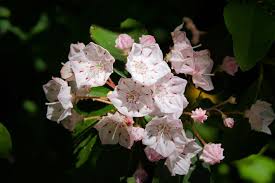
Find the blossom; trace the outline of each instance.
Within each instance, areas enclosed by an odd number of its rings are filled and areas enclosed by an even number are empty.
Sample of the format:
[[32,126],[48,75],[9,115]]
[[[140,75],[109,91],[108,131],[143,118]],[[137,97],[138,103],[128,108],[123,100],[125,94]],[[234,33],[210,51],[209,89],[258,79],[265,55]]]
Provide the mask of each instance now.
[[71,67],[74,73],[75,78],[77,85],[78,88],[85,86],[93,87],[100,86],[104,85],[111,74],[112,74],[113,70],[113,64],[115,60],[113,57],[107,50],[100,46],[91,42],[82,50],[85,54],[85,59],[75,60],[71,60]]
[[221,144],[218,144],[210,143],[205,145],[202,153],[200,157],[200,159],[207,163],[210,163],[208,164],[213,165],[217,163],[221,163],[219,162],[224,159],[223,153],[224,149],[222,147],[221,149]]
[[192,113],[191,117],[194,121],[202,123],[204,123],[205,119],[206,121],[208,117],[206,114],[207,111],[200,108],[196,108],[193,112],[192,110]]
[[133,176],[134,176],[135,180],[135,183],[143,183],[147,180],[148,176],[147,172],[142,168],[140,166],[135,172]]
[[126,69],[131,75],[133,80],[139,82],[139,83],[147,86],[155,84],[158,80],[167,74],[170,73],[170,69],[166,62],[163,60],[163,56],[162,52],[159,47],[158,44],[154,44],[146,45],[133,43],[132,49],[127,58]]
[[70,131],[73,131],[75,127],[75,126],[78,122],[82,122],[84,118],[83,116],[79,114],[74,110],[72,110],[72,112],[71,116],[66,117],[65,119],[61,121],[61,122],[64,127]]
[[175,141],[176,140],[182,137],[182,132],[181,134],[182,129],[183,129],[181,120],[177,119],[174,119],[168,116],[164,116],[166,117],[152,119],[149,123],[147,123],[145,130],[145,135],[143,139],[143,144],[153,149],[162,156],[164,157],[168,157],[176,148]]
[[53,77],[47,84],[43,85],[43,89],[47,99],[50,103],[45,103],[48,105],[47,116],[48,119],[59,122],[64,119],[68,116],[71,115],[71,108],[73,108],[73,104],[72,103],[73,97],[71,94],[71,88],[66,81],[65,81],[60,78]]
[[69,60],[80,60],[84,58],[85,58],[85,54],[83,50],[85,48],[85,44],[81,43],[77,43],[75,44],[71,44],[70,47],[70,51],[68,57]]
[[139,39],[140,44],[148,45],[156,43],[156,41],[154,37],[155,36],[149,35],[142,35]]
[[229,128],[233,128],[235,122],[233,118],[224,118],[223,121],[224,125]]
[[177,26],[173,32],[171,32],[172,39],[174,44],[176,44],[174,45],[184,43],[190,45],[191,45],[191,44],[187,37],[186,38],[186,33],[183,31],[180,30],[183,28],[183,24],[182,24],[178,26]]
[[132,135],[132,128],[133,126],[128,124],[129,118],[117,112],[114,114],[107,114],[109,115],[103,117],[94,127],[99,131],[99,136],[102,144],[115,144],[119,143],[122,146],[129,149],[131,148],[134,142],[134,139]]
[[154,112],[153,113],[160,116],[167,115],[172,115],[176,118],[180,117],[184,108],[187,107],[188,103],[187,99],[185,98],[184,93],[187,82],[186,80],[173,75],[172,73],[169,73],[161,79],[154,85],[153,90],[153,95],[154,103],[156,108]]
[[144,135],[144,129],[140,127],[133,127],[132,130],[132,135],[134,139],[134,141],[139,141],[143,139]]
[[119,81],[118,85],[116,86],[114,91],[108,94],[108,96],[107,96],[120,113],[121,113],[127,116],[134,117],[141,117],[147,115],[153,111],[153,107],[152,92],[151,88],[147,87],[136,82],[129,78],[121,78]]
[[188,173],[191,163],[191,158],[195,157],[201,150],[202,149],[195,141],[195,139],[193,139],[187,138],[184,131],[182,131],[182,136],[175,141],[176,147],[175,151],[170,155],[168,157],[165,162],[165,164],[168,168],[172,175],[173,176],[177,175],[175,174],[181,175],[185,175]]
[[120,34],[115,41],[116,45],[115,43],[115,47],[124,51],[125,51],[125,53],[129,52],[129,51],[131,48],[134,42],[134,40],[127,34]]
[[213,65],[213,61],[210,57],[209,51],[207,50],[203,50],[194,53],[194,70],[192,74],[192,80],[196,87],[199,87],[207,91],[213,90],[214,88],[211,79],[211,72]]
[[153,149],[147,146],[144,150],[145,153],[147,158],[148,158],[149,161],[154,162],[158,161],[162,159],[164,159],[164,157],[162,156]]
[[226,56],[223,60],[223,62],[221,66],[220,65],[221,70],[225,71],[228,74],[234,76],[235,74],[238,70],[238,65],[234,57],[232,57]]
[[271,134],[271,132],[268,126],[272,123],[275,118],[275,114],[271,107],[271,104],[267,102],[259,100],[257,100],[256,103],[251,106],[250,110],[245,111],[245,117],[249,119],[249,123],[250,123],[252,129],[256,131],[263,132],[269,134]]
[[61,78],[62,78],[67,81],[72,81],[76,78],[74,78],[74,74],[71,68],[71,62],[69,61],[67,61],[63,66],[60,72]]

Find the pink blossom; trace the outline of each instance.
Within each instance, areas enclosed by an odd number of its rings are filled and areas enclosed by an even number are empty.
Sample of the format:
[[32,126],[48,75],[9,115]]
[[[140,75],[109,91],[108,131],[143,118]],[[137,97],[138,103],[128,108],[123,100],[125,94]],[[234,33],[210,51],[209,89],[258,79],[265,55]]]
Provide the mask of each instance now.
[[258,100],[257,100],[255,104],[253,104],[249,110],[245,111],[245,117],[249,119],[249,123],[250,123],[252,129],[256,131],[263,132],[269,134],[271,134],[271,131],[268,126],[272,123],[275,118],[275,114],[272,108],[270,103],[264,101]]
[[136,183],[143,183],[147,180],[148,176],[147,172],[142,168],[138,168],[135,172],[133,176],[134,176],[135,180]]
[[139,141],[143,139],[144,135],[144,133],[145,133],[143,128],[139,127],[133,127],[132,130],[132,135],[134,139],[134,141]]
[[163,55],[161,49],[160,49],[158,44],[152,44],[148,45],[138,44],[134,43],[132,49],[127,58],[126,69],[131,75],[133,80],[141,84],[148,86],[155,84],[156,82],[167,74],[171,72],[171,71],[168,65],[163,59]]
[[114,91],[108,94],[108,97],[113,104],[117,109],[119,112],[127,116],[134,117],[141,117],[150,114],[153,110],[153,105],[152,92],[151,88],[140,84],[136,82],[129,78],[121,78],[119,81],[118,85],[116,86]]
[[132,135],[132,130],[133,126],[128,124],[129,117],[127,117],[117,112],[114,114],[107,114],[109,115],[104,117],[93,127],[96,128],[99,132],[99,136],[102,144],[116,144],[118,143],[122,146],[129,149],[131,148],[134,142],[134,139]]
[[148,45],[156,43],[156,41],[154,37],[155,36],[149,35],[142,35],[139,39],[140,44]]
[[202,123],[204,123],[205,119],[206,121],[208,117],[206,114],[207,111],[200,108],[196,108],[193,112],[192,110],[192,113],[191,117],[194,121]]
[[148,158],[149,161],[154,162],[158,161],[162,159],[164,159],[164,157],[162,156],[153,149],[147,146],[144,150],[145,153],[147,158]]
[[234,57],[232,57],[226,56],[223,60],[223,62],[220,68],[228,74],[234,76],[235,74],[238,70],[238,65]]
[[233,118],[225,118],[223,121],[225,126],[229,128],[233,128],[235,122]]
[[115,44],[116,42],[115,47],[122,50],[126,52],[129,52],[134,42],[134,40],[127,34],[120,34],[117,38],[115,42]]
[[182,25],[177,26],[173,32],[171,32],[171,37],[172,35],[173,42],[176,46],[176,44],[187,43],[185,44],[191,45],[191,44],[187,37],[186,38],[186,33],[183,31],[180,30],[183,28],[183,24],[180,24]]
[[85,54],[83,50],[85,48],[85,44],[81,43],[77,43],[75,44],[71,44],[70,47],[70,51],[68,57],[69,60],[79,60],[83,58],[84,56],[85,58]]
[[221,149],[221,144],[218,144],[210,143],[205,145],[202,153],[200,157],[200,159],[207,163],[210,163],[208,164],[213,165],[217,163],[221,163],[219,162],[224,159],[223,153],[224,149],[222,147]]

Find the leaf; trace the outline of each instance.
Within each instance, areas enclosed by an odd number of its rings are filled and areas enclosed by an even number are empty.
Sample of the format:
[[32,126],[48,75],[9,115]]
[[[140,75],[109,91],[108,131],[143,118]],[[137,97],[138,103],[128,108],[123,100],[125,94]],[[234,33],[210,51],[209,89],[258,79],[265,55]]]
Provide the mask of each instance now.
[[9,155],[12,149],[12,142],[11,137],[9,132],[6,128],[1,122],[0,124],[0,158],[8,158]]
[[97,137],[98,136],[95,136],[91,138],[87,144],[87,145],[84,146],[79,152],[77,159],[78,159],[76,163],[76,167],[78,168],[85,163],[88,159],[94,145],[96,141]]
[[90,33],[91,37],[95,42],[103,47],[109,51],[111,55],[115,57],[115,59],[121,60],[122,61],[126,61],[126,57],[123,55],[122,51],[116,48],[115,45],[115,41],[119,34],[103,28],[99,26],[95,25],[92,25],[90,28]]
[[100,87],[95,87],[91,88],[91,90],[89,94],[90,96],[97,97],[106,97],[108,92],[111,90],[107,88],[102,86],[98,86]]
[[234,53],[237,61],[243,71],[246,71],[252,68],[259,61],[264,57],[275,39],[275,22],[272,16],[267,14],[264,9],[257,6],[255,2],[251,2],[243,3],[234,1],[230,1],[224,10],[224,17],[225,23],[229,31],[232,35],[233,41]]
[[235,166],[236,165],[240,175],[242,179],[248,180],[255,183],[267,183],[272,182],[272,176],[274,175],[275,171],[275,161],[267,157],[259,155],[252,155],[240,160],[235,162]]
[[108,105],[104,107],[96,111],[94,111],[87,114],[90,116],[101,116],[105,115],[109,112],[115,111],[115,107],[112,105]]
[[127,29],[140,28],[144,26],[141,24],[141,23],[134,19],[128,18],[127,19],[122,22],[121,21],[120,28],[123,29]]
[[11,13],[9,9],[5,7],[0,6],[0,17],[5,18],[6,18],[10,17]]
[[91,120],[85,120],[82,122],[77,123],[77,124],[73,132],[72,136],[75,137],[76,137],[82,133],[83,133],[84,130],[88,129],[88,128],[93,126],[98,120],[97,119],[93,119]]

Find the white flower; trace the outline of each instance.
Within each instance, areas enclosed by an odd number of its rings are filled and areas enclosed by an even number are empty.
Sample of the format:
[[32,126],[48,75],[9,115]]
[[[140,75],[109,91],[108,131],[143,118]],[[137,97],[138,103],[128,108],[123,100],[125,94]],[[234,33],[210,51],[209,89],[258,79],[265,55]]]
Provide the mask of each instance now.
[[75,76],[75,78],[78,88],[85,86],[93,87],[100,86],[104,85],[111,74],[112,74],[113,70],[113,64],[115,60],[112,56],[107,50],[100,46],[91,42],[83,49],[84,55],[85,53],[85,58],[83,59],[75,60],[71,60],[71,66]]
[[143,139],[143,144],[148,146],[153,149],[162,156],[164,157],[168,157],[171,153],[175,151],[176,147],[175,141],[183,137],[181,132],[183,129],[181,120],[177,119],[174,119],[167,116],[164,116],[166,117],[152,119],[146,126],[145,131],[145,135]]
[[84,118],[83,116],[79,114],[74,110],[72,110],[71,114],[72,115],[65,118],[65,119],[61,121],[62,125],[67,129],[70,131],[73,131],[75,127],[75,126],[78,122],[82,122]]
[[126,69],[132,76],[133,80],[134,80],[144,85],[148,86],[154,84],[161,78],[167,74],[170,73],[170,69],[166,62],[163,60],[163,56],[162,52],[159,47],[158,44],[154,44],[146,45],[133,43],[132,49],[127,58]]
[[168,157],[165,162],[165,164],[168,168],[173,176],[177,175],[175,174],[181,175],[185,175],[188,173],[191,163],[191,158],[192,158],[198,154],[202,149],[195,141],[195,139],[191,139],[187,138],[184,131],[182,131],[182,137],[177,139],[175,142],[176,146],[176,148],[174,152],[170,155]]
[[72,81],[76,78],[74,78],[74,74],[71,68],[71,62],[69,61],[67,61],[63,66],[60,72],[61,78],[62,78],[67,81]]
[[59,122],[64,119],[68,116],[71,115],[71,108],[73,108],[73,106],[72,102],[73,98],[71,94],[71,88],[66,81],[62,80],[63,79],[53,77],[47,84],[43,85],[43,89],[45,93],[46,97],[50,103],[45,103],[48,105],[47,118],[53,121],[55,121]]
[[133,127],[132,130],[132,135],[134,139],[134,141],[139,141],[143,139],[145,130],[143,128],[139,127]]
[[99,136],[102,144],[115,144],[119,143],[122,146],[129,149],[131,148],[134,142],[134,139],[132,135],[131,136],[132,130],[132,124],[134,123],[129,123],[129,117],[124,116],[117,112],[114,114],[107,114],[109,115],[104,117],[94,126],[99,132]]
[[213,61],[210,57],[209,51],[207,50],[203,50],[201,51],[195,52],[194,57],[194,70],[192,74],[192,80],[196,87],[199,87],[207,91],[213,90],[214,88],[211,79],[211,72],[213,65]]
[[85,48],[85,44],[81,43],[77,43],[75,44],[71,44],[70,47],[70,51],[68,57],[69,60],[83,60],[81,59],[85,58],[85,54],[83,50]]
[[141,117],[147,115],[153,111],[153,107],[152,92],[150,88],[140,84],[128,78],[121,78],[118,84],[113,92],[108,94],[108,97],[113,104],[118,110],[121,113],[127,116],[134,117]]
[[179,118],[181,115],[184,108],[187,107],[188,103],[187,99],[185,98],[184,93],[187,82],[186,80],[173,75],[172,73],[169,73],[161,79],[154,85],[153,90],[153,97],[156,108],[154,112],[156,116],[157,115],[161,116],[167,115],[171,115],[175,117],[175,118]]
[[263,132],[269,134],[271,134],[271,132],[268,126],[272,123],[275,118],[275,114],[271,107],[271,104],[267,102],[259,100],[257,100],[256,103],[251,106],[250,110],[245,111],[245,117],[248,118],[249,118],[249,122],[253,130]]

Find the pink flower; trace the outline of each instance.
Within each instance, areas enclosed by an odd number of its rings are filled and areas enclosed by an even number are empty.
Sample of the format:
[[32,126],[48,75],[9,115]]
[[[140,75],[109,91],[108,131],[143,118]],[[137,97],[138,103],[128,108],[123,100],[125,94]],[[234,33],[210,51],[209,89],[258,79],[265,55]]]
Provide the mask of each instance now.
[[221,69],[227,73],[228,74],[234,76],[235,74],[238,70],[238,65],[234,57],[232,57],[226,56],[223,60],[223,62],[221,66]]
[[139,39],[140,44],[148,45],[156,43],[156,41],[154,37],[155,36],[149,35],[142,35]]
[[75,44],[71,44],[70,47],[70,51],[68,57],[69,60],[78,60],[83,58],[84,56],[85,58],[85,53],[83,51],[84,47],[85,49],[85,44],[81,43],[77,43]]
[[256,103],[251,106],[250,110],[245,111],[245,117],[249,119],[249,123],[250,123],[252,129],[256,131],[263,132],[269,134],[271,134],[271,131],[268,126],[272,123],[275,118],[275,114],[272,108],[270,103],[264,101],[258,100],[257,99]]
[[135,180],[136,183],[143,183],[147,180],[148,176],[147,172],[142,168],[138,168],[135,172],[133,176],[134,176]]
[[164,159],[164,157],[162,156],[153,149],[147,146],[144,150],[145,153],[147,158],[148,158],[149,161],[154,162],[158,161],[162,159]]
[[152,92],[150,87],[147,87],[136,82],[129,78],[121,78],[118,84],[113,92],[108,94],[108,97],[113,104],[117,109],[119,112],[127,116],[134,117],[141,117],[145,116],[149,114],[153,111],[153,105]]
[[134,139],[132,135],[132,130],[133,126],[128,124],[129,117],[127,117],[123,115],[118,112],[114,113],[116,114],[107,114],[109,115],[104,117],[93,127],[96,128],[99,132],[99,136],[102,144],[115,144],[119,143],[122,146],[126,148],[131,149],[132,146],[134,142]]
[[197,122],[204,123],[205,119],[206,121],[208,117],[206,114],[207,111],[200,108],[198,108],[193,111],[192,112],[191,118],[195,121]]
[[132,135],[134,139],[134,141],[139,141],[143,139],[144,135],[144,133],[145,133],[143,128],[139,127],[133,127],[132,130]]
[[221,149],[221,144],[218,144],[210,143],[205,145],[202,153],[200,157],[200,159],[207,163],[210,163],[208,164],[213,165],[217,163],[221,163],[219,162],[224,159],[223,153],[224,149],[222,147]]
[[233,118],[225,118],[223,121],[225,126],[229,128],[233,128],[234,124],[235,123]]
[[115,42],[115,44],[116,42],[115,47],[124,51],[126,52],[124,53],[128,53],[130,50],[134,42],[134,40],[127,34],[120,34],[117,38]]

